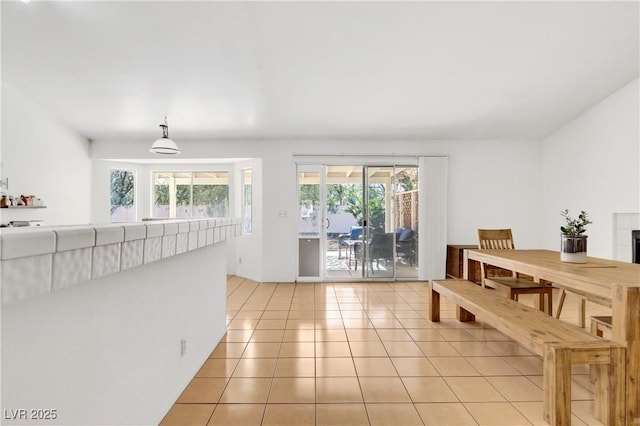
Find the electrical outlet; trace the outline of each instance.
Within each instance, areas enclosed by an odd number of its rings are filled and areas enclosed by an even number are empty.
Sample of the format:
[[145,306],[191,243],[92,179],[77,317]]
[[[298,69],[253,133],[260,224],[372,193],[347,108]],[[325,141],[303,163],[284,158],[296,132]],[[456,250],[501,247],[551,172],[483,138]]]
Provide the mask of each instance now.
[[181,339],[180,342],[180,352],[181,356],[184,356],[186,352],[186,343],[187,343],[185,339]]

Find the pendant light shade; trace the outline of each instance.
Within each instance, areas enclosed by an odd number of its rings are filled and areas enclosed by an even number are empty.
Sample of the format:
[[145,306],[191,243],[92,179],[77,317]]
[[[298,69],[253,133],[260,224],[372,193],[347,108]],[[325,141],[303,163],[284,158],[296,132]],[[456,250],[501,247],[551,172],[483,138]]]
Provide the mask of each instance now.
[[175,142],[169,138],[168,133],[168,126],[167,119],[165,116],[165,123],[158,126],[162,129],[163,134],[161,138],[157,139],[153,144],[149,151],[156,154],[169,155],[176,155],[181,153]]

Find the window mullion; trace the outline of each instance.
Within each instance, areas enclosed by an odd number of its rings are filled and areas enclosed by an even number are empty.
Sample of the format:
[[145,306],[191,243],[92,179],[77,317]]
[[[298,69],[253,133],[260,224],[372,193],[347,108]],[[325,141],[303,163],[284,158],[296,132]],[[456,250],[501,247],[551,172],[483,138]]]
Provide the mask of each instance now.
[[189,175],[191,176],[190,193],[190,208],[191,212],[190,217],[193,218],[194,216],[194,202],[193,198],[194,178],[194,174],[193,172]]

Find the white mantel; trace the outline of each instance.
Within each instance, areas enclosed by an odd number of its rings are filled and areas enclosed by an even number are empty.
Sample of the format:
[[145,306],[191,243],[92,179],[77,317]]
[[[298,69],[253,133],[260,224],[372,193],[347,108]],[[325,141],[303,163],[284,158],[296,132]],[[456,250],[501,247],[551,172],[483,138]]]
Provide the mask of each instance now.
[[631,234],[633,230],[640,230],[640,213],[614,213],[613,218],[613,249],[614,259],[619,261],[632,262],[632,236]]

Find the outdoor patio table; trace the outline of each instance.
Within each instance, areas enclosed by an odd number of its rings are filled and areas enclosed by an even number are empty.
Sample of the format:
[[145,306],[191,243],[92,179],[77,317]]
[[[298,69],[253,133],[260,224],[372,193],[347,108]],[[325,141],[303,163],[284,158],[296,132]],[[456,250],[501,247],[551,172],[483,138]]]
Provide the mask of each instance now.
[[[346,240],[342,242],[345,243],[346,247],[348,267],[351,268],[352,255],[355,259],[355,248],[357,245],[362,244],[362,240]],[[357,264],[354,268],[355,269],[357,268]]]

